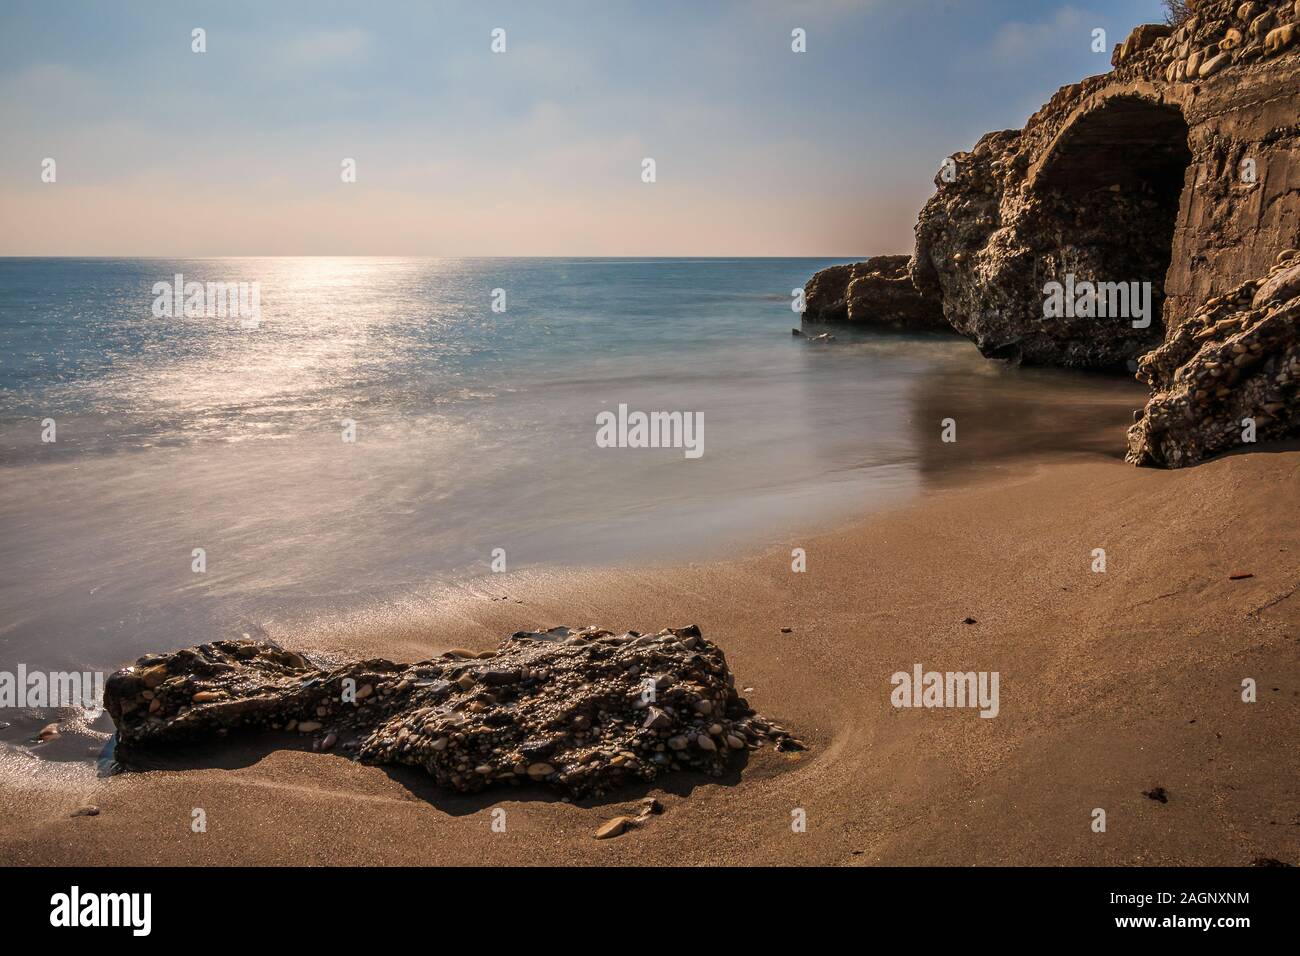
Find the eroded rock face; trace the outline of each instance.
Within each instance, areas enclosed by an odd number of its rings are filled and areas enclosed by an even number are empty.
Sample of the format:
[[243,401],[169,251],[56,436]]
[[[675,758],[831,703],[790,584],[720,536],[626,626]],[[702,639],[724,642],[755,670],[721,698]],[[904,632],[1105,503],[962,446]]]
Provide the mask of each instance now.
[[[1199,0],[1179,26],[1142,25],[1113,50],[1112,72],[1063,87],[1020,129],[988,133],[969,151],[951,155],[935,177],[936,193],[920,213],[908,276],[928,308],[939,302],[948,325],[972,340],[986,356],[1035,364],[1087,368],[1137,368],[1139,358],[1154,350],[1140,374],[1155,390],[1149,410],[1130,435],[1130,460],[1151,464],[1184,465],[1240,442],[1241,417],[1256,420],[1258,440],[1298,433],[1289,338],[1291,306],[1283,302],[1240,308],[1243,290],[1277,278],[1263,279],[1280,251],[1300,246],[1300,0]],[[868,313],[881,281],[855,289],[866,277],[861,264],[824,270],[808,285],[808,321],[848,321]],[[1059,309],[1061,290],[1078,290],[1069,308]],[[1212,389],[1184,384],[1217,378]]]
[[1140,360],[1138,378],[1149,383],[1153,393],[1140,420],[1129,430],[1127,460],[1136,464],[1181,467],[1244,444],[1253,431],[1256,442],[1300,433],[1300,251],[1284,251],[1273,270],[1259,281],[1249,281],[1207,302],[1172,334],[1167,342]]
[[[1144,122],[1158,133],[1146,146],[1133,141],[1125,149],[1147,153],[1124,170],[1112,169],[1114,154],[1091,146],[1061,147],[1057,163],[1030,189],[1021,134],[1007,131],[986,135],[971,152],[952,156],[953,165],[935,179],[941,189],[922,212],[917,228],[917,281],[941,300],[950,325],[973,341],[985,356],[1033,364],[1088,368],[1118,368],[1162,341],[1163,277],[1169,266],[1170,244],[1186,160],[1186,128],[1169,113],[1158,123],[1147,109],[1134,109],[1121,99],[1075,134],[1080,141],[1100,134],[1093,127],[1134,135],[1135,124]],[[1050,309],[1052,285],[1070,289],[1104,282],[1123,289],[1130,305],[1114,312],[1073,296],[1068,308]]]
[[[1176,29],[1158,25],[1139,26],[1113,53],[1114,71],[1063,88],[1021,129],[988,134],[968,153],[955,154],[936,177],[937,192],[920,214],[912,273],[915,284],[940,299],[951,326],[971,338],[986,355],[1040,364],[1082,367],[1124,367],[1161,342],[1198,304],[1266,271],[1279,250],[1296,246],[1300,219],[1300,76],[1296,23],[1300,16],[1292,0],[1242,3],[1207,0],[1194,5],[1194,15]],[[1045,286],[1069,276],[1080,282],[1151,283],[1151,324],[1135,316],[1044,317]]]
[[829,267],[815,274],[805,287],[805,303],[804,322],[847,322],[888,329],[927,331],[950,331],[938,298],[921,292],[912,283],[909,268],[909,255],[875,256],[864,262]]
[[117,728],[119,751],[128,759],[133,750],[236,733],[291,732],[310,735],[318,747],[337,747],[367,763],[421,766],[442,786],[471,793],[496,784],[543,783],[575,796],[603,793],[621,784],[675,770],[721,774],[736,753],[772,742],[779,750],[804,747],[781,728],[757,716],[737,693],[722,651],[692,627],[666,629],[655,635],[617,634],[594,627],[517,633],[490,653],[449,652],[434,660],[405,665],[378,659],[322,666],[263,641],[221,641],[143,659],[109,677],[104,703]]

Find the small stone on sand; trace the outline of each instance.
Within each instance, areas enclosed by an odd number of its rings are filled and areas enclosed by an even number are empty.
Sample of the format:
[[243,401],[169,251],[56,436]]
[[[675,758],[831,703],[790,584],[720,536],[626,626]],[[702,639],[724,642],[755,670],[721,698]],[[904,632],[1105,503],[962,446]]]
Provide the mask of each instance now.
[[631,819],[624,816],[617,816],[604,823],[594,832],[594,839],[607,839],[619,836],[625,832]]

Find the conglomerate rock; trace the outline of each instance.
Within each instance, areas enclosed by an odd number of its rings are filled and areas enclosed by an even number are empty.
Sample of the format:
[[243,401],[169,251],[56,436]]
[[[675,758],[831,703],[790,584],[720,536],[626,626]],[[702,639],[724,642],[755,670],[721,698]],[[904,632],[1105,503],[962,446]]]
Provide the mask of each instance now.
[[912,284],[909,268],[909,255],[875,256],[864,262],[833,266],[816,273],[805,286],[804,322],[849,322],[877,328],[925,331],[951,331],[937,297],[924,294]]
[[1057,184],[1022,190],[1025,162],[1018,133],[1005,131],[984,136],[970,152],[952,156],[951,183],[938,174],[939,191],[922,212],[917,228],[917,282],[942,301],[950,326],[970,338],[986,356],[1028,363],[1088,368],[1119,367],[1161,342],[1164,328],[1161,318],[1162,286],[1158,281],[1148,286],[1145,314],[1129,309],[1118,315],[1074,314],[1073,309],[1048,317],[1044,308],[1048,283],[1139,283],[1163,276],[1169,264],[1169,244],[1179,192],[1160,185],[1160,158],[1180,167],[1185,161],[1175,149],[1171,157],[1153,157],[1150,167],[1125,184],[1121,173],[1099,169],[1066,175]]
[[322,666],[263,641],[218,641],[164,655],[150,655],[112,675],[105,686],[105,705],[117,728],[119,752],[128,760],[133,750],[236,733],[280,731],[314,735],[317,748],[338,747],[371,764],[404,764],[424,768],[439,785],[473,793],[495,784],[544,783],[573,795],[600,794],[620,784],[682,769],[721,775],[734,754],[770,741],[783,750],[804,747],[783,729],[758,717],[738,694],[722,651],[692,626],[646,635],[631,632],[621,635],[593,627],[516,633],[491,653],[449,652],[436,659],[408,665],[377,659]]
[[1248,435],[1258,442],[1300,432],[1300,252],[1288,249],[1265,279],[1245,283],[1208,302],[1176,330],[1166,343],[1140,360],[1138,378],[1148,383],[1153,393],[1139,421],[1129,430],[1127,460],[1134,463],[1181,467],[1245,443]]
[[[918,287],[941,300],[949,322],[989,356],[1038,364],[1094,368],[1125,367],[1155,346],[1202,302],[1267,271],[1277,253],[1300,243],[1300,5],[1295,0],[1200,0],[1182,25],[1139,25],[1113,53],[1114,71],[1063,87],[1022,128],[984,135],[971,151],[951,155],[935,177],[937,191],[920,214],[911,276]],[[1150,315],[1044,316],[1045,286],[1066,280],[1149,285]]]
[[[1173,466],[1189,463],[1230,445],[1227,427],[1232,416],[1256,418],[1260,440],[1300,431],[1294,388],[1262,387],[1263,376],[1280,374],[1288,306],[1241,320],[1247,340],[1228,343],[1264,360],[1242,359],[1231,385],[1218,384],[1206,395],[1178,397],[1173,372],[1190,362],[1184,376],[1208,375],[1222,359],[1203,338],[1204,357],[1184,354],[1208,315],[1239,298],[1243,284],[1267,274],[1279,253],[1300,246],[1300,0],[1190,0],[1190,16],[1176,25],[1137,26],[1111,53],[1112,71],[1062,87],[1019,129],[988,133],[970,150],[947,157],[935,178],[936,192],[920,213],[909,278],[927,300],[940,302],[948,323],[990,357],[1033,364],[1100,369],[1137,368],[1138,359],[1155,348],[1159,353],[1145,364],[1158,395],[1131,443],[1130,460]],[[847,310],[847,283],[841,273],[824,278],[823,309],[835,315]],[[1055,308],[1052,299],[1062,288],[1091,290],[1066,310]]]

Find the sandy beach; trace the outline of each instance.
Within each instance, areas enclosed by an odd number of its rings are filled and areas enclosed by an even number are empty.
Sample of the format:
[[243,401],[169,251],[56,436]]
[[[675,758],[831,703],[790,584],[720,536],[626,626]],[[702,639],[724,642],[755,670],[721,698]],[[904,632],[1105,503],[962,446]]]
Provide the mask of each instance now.
[[[818,533],[712,563],[500,574],[436,596],[422,624],[393,627],[374,614],[344,632],[274,636],[287,646],[326,653],[418,660],[456,646],[488,650],[512,631],[564,623],[646,631],[693,623],[722,648],[749,702],[808,742],[806,753],[757,752],[723,779],[675,774],[604,800],[569,803],[536,788],[496,790],[474,797],[438,792],[419,772],[364,766],[338,756],[240,743],[183,757],[185,764],[97,779],[86,764],[10,760],[0,808],[0,863],[13,864],[944,865],[1248,865],[1260,859],[1300,863],[1296,729],[1300,724],[1300,538],[1288,518],[1300,512],[1300,445],[1292,441],[1175,472],[1131,468],[1109,454],[1078,453],[1017,468],[985,468],[972,480]],[[890,706],[891,673],[925,669],[1000,672],[1000,709],[994,720],[971,709],[906,709]],[[617,839],[596,841],[593,830],[650,793],[666,811]],[[791,572],[791,548],[807,552],[807,572]],[[1244,678],[1257,682],[1257,702],[1242,702]],[[1107,570],[1093,572],[1093,548],[1106,549]],[[206,833],[190,830],[195,807],[206,814]],[[1106,810],[1106,832],[1092,830],[1095,808]],[[795,810],[806,812],[806,833],[791,830]],[[89,803],[101,809],[97,816],[71,815]],[[1144,796],[1161,786],[1166,802]]]
[[[67,939],[129,939],[372,947],[401,927],[489,934],[579,911],[606,938],[664,914],[718,912],[717,876],[762,879],[756,899],[912,947],[1058,937],[1236,938],[1294,930],[1300,829],[1300,0],[1165,0],[639,4],[316,4],[17,2],[0,7],[0,110],[9,148],[0,156],[0,487],[0,867],[11,928]],[[804,874],[837,880],[858,906],[829,906]]]

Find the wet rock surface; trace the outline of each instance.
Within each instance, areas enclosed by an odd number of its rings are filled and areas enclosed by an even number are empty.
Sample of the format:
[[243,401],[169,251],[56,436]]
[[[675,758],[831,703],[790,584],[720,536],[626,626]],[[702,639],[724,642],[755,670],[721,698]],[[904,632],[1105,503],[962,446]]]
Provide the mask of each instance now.
[[142,659],[110,676],[105,688],[105,705],[117,729],[119,754],[236,734],[284,732],[312,735],[314,747],[350,753],[365,763],[423,767],[439,785],[470,793],[501,784],[542,783],[573,796],[601,795],[620,785],[683,769],[720,776],[738,753],[770,743],[780,750],[804,749],[788,732],[756,715],[738,694],[722,651],[691,626],[645,635],[632,632],[620,635],[594,627],[515,633],[492,653],[448,652],[433,660],[405,665],[381,659],[319,665],[298,654],[260,641],[220,641]]
[[1300,434],[1300,251],[1286,250],[1268,275],[1245,283],[1210,300],[1172,334],[1167,342],[1140,360],[1137,377],[1151,386],[1152,394],[1139,421],[1129,429],[1127,460],[1135,464],[1183,467],[1238,446],[1246,446],[1251,430],[1256,443]]
[[875,256],[864,262],[829,267],[815,274],[805,287],[804,323],[845,322],[892,330],[950,331],[938,298],[924,294],[912,283],[909,266],[910,257],[905,255]]

